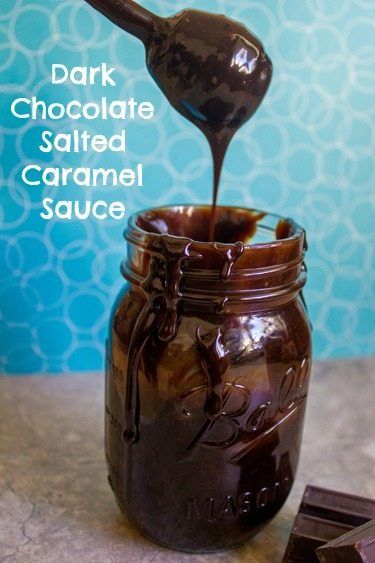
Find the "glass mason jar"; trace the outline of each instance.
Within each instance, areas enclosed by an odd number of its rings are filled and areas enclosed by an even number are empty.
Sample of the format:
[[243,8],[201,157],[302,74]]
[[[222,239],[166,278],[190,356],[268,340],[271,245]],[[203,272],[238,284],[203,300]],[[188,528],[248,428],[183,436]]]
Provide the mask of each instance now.
[[252,210],[218,207],[215,243],[206,243],[210,211],[208,207],[178,206],[149,210],[131,217],[126,232],[127,256],[122,265],[122,273],[127,281],[114,306],[107,348],[106,386],[106,451],[110,483],[120,507],[144,535],[164,546],[190,552],[208,552],[237,546],[256,533],[284,504],[294,481],[299,455],[310,369],[311,344],[309,323],[301,291],[307,274],[303,263],[306,246],[304,231],[291,220]]

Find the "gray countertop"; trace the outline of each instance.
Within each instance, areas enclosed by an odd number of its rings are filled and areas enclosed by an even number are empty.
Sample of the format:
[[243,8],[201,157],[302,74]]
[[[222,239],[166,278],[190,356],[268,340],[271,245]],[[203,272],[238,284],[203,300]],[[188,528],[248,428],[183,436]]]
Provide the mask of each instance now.
[[103,375],[90,373],[60,376],[0,377],[0,562],[97,562],[104,563],[127,562],[235,562],[280,563],[304,486],[309,483],[375,498],[375,438],[374,433],[375,359],[347,361],[315,363],[309,397],[300,467],[295,485],[288,501],[276,518],[256,537],[238,550],[211,555],[191,555],[170,551],[157,546],[142,537],[118,510],[107,482],[103,446]]

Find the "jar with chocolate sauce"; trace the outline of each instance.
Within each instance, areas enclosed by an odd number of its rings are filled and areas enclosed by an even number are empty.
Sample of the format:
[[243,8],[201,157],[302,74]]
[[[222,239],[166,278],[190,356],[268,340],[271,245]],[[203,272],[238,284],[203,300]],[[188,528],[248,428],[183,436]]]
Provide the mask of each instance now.
[[305,282],[304,256],[306,247],[304,230],[291,220],[249,209],[218,207],[214,242],[207,242],[211,207],[177,206],[148,210],[131,217],[126,231],[127,257],[121,266],[126,283],[113,308],[107,351],[106,386],[106,451],[110,483],[120,507],[143,534],[154,541],[170,548],[191,552],[208,552],[237,546],[259,531],[264,524],[278,512],[289,494],[297,469],[310,371],[310,328],[301,291]]

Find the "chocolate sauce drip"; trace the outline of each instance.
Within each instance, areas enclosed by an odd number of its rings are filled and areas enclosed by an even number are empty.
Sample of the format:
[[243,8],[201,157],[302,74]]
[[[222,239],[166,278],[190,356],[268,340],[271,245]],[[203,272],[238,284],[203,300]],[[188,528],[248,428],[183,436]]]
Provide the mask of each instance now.
[[[125,402],[125,430],[123,434],[125,441],[129,443],[137,442],[139,438],[138,428],[140,408],[138,372],[143,351],[148,340],[153,334],[162,342],[167,343],[174,339],[178,328],[179,320],[179,307],[181,296],[180,284],[182,277],[182,261],[190,256],[191,240],[162,235],[160,239],[160,257],[153,256],[149,265],[149,274],[140,286],[144,293],[146,302],[134,328],[129,346],[129,356],[126,379],[127,383]],[[154,282],[159,281],[159,286]]]
[[[163,343],[171,342],[177,333],[180,313],[179,307],[182,295],[181,290],[181,281],[183,277],[182,264],[186,258],[202,259],[200,255],[191,251],[192,240],[162,234],[160,238],[159,256],[152,256],[149,265],[149,274],[140,286],[144,293],[146,302],[134,328],[129,347],[129,357],[127,371],[127,383],[125,403],[125,423],[124,440],[129,443],[137,442],[139,438],[138,426],[140,409],[138,374],[140,361],[144,348],[153,333]],[[202,364],[208,383],[208,393],[205,411],[210,421],[221,415],[223,386],[225,385],[225,376],[229,363],[222,341],[222,332],[218,329],[202,337],[199,329],[196,336]],[[219,255],[222,265],[220,275],[223,281],[228,280],[237,261],[244,253],[244,243],[238,242],[231,246],[214,243],[210,244],[214,253]],[[223,313],[228,300],[225,296],[216,306],[216,313]]]
[[140,407],[138,374],[140,362],[144,348],[151,334],[155,319],[155,315],[148,303],[146,303],[138,318],[132,333],[131,340],[129,346],[126,384],[125,407],[124,411],[125,428],[123,434],[124,440],[128,443],[134,443],[138,441],[139,437],[139,425]]
[[185,10],[170,18],[161,18],[149,12],[131,0],[87,0],[95,7],[122,28],[141,39],[145,43],[147,66],[150,73],[175,109],[203,132],[209,143],[213,157],[214,180],[213,185],[213,199],[209,231],[209,240],[215,240],[215,227],[218,191],[223,162],[229,143],[236,132],[257,110],[268,88],[272,75],[272,65],[259,40],[241,24],[224,16],[196,10]]
[[209,420],[216,420],[221,414],[223,406],[223,395],[225,383],[225,376],[229,366],[229,361],[228,354],[223,345],[223,336],[220,328],[217,328],[205,335],[202,335],[202,328],[199,326],[196,334],[197,344],[200,354],[200,361],[206,376],[208,385],[207,398],[204,411]]
[[202,335],[202,328],[198,325],[196,333],[197,346],[200,354],[200,362],[207,379],[207,395],[203,411],[204,411],[206,418],[198,430],[193,439],[186,448],[187,455],[183,459],[191,456],[206,437],[213,429],[217,420],[221,417],[225,404],[225,399],[224,395],[226,378],[230,364],[228,352],[224,347],[223,340],[223,335],[220,328],[214,329],[205,335]]
[[162,21],[159,37],[148,44],[147,64],[151,74],[165,94],[173,107],[202,131],[208,140],[212,152],[214,169],[213,200],[210,224],[209,240],[214,240],[217,198],[223,162],[229,143],[236,132],[254,113],[259,106],[268,88],[272,73],[272,66],[259,40],[242,25],[224,16],[193,10],[186,10],[173,17]]
[[182,276],[182,268],[181,270],[182,261],[190,255],[189,249],[191,241],[187,240],[174,238],[164,234],[161,238],[161,249],[164,259],[165,266],[163,276],[163,281],[164,291],[162,295],[163,302],[162,309],[164,309],[161,322],[158,331],[158,336],[161,341],[168,342],[174,339],[178,326],[178,310],[181,297],[180,285]]
[[225,246],[220,247],[217,243],[213,243],[212,247],[223,257],[224,261],[221,271],[220,276],[223,281],[228,280],[237,261],[242,255],[244,251],[244,243],[240,242],[236,242],[233,246],[229,248]]

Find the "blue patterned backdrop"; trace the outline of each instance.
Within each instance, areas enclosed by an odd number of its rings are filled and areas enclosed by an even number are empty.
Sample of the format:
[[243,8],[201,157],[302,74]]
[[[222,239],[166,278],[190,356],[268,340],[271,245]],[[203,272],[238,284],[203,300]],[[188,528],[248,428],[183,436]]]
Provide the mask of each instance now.
[[[118,266],[124,251],[121,223],[112,220],[76,222],[43,221],[39,216],[42,197],[86,199],[124,200],[129,213],[143,207],[176,202],[209,202],[211,193],[211,161],[204,137],[170,108],[146,72],[142,44],[114,27],[81,0],[0,0],[0,258],[0,371],[7,373],[57,372],[102,368],[103,346],[111,303],[122,282]],[[306,227],[310,244],[307,298],[314,326],[315,354],[322,358],[374,354],[374,223],[374,148],[372,122],[374,103],[374,35],[375,5],[373,0],[166,0],[162,2],[145,0],[143,5],[164,16],[188,6],[225,13],[244,22],[261,38],[275,65],[274,80],[264,105],[233,142],[226,161],[220,197],[222,203],[249,205],[293,216]],[[69,131],[71,124],[68,120],[49,123],[27,122],[15,119],[8,110],[12,99],[23,95],[67,103],[72,98],[93,102],[104,94],[113,99],[134,97],[154,102],[157,112],[154,121],[127,123],[128,150],[125,158],[112,153],[69,154],[65,153],[43,154],[38,150],[42,130]],[[53,162],[60,166],[93,166],[114,167],[135,166],[140,159],[145,163],[145,186],[141,189],[105,188],[89,191],[76,187],[44,189],[22,185],[19,174],[27,162]],[[117,67],[122,85],[112,88],[49,85],[51,64],[60,62],[70,66],[106,63]],[[124,125],[116,121],[79,122],[78,128],[109,135],[120,131]]]

